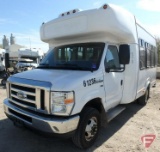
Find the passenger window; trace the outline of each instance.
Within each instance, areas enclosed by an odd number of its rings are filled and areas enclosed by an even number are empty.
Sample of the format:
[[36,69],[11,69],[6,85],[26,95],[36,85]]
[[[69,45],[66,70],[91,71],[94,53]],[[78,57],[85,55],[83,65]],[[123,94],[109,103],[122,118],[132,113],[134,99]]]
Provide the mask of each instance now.
[[149,44],[147,43],[146,42],[146,46],[147,60],[147,67],[149,68],[151,65],[151,48]]
[[119,60],[118,51],[117,47],[115,46],[110,46],[112,45],[108,46],[108,48],[105,59],[105,68],[113,69],[117,69],[120,68]]

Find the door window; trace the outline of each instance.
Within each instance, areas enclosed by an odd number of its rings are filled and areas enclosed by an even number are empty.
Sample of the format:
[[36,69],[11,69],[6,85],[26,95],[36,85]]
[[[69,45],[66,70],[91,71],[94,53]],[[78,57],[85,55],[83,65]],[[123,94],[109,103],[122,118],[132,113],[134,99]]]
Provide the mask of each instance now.
[[117,47],[112,45],[109,45],[107,51],[105,59],[105,68],[113,69],[117,69],[120,68],[119,60],[118,51]]

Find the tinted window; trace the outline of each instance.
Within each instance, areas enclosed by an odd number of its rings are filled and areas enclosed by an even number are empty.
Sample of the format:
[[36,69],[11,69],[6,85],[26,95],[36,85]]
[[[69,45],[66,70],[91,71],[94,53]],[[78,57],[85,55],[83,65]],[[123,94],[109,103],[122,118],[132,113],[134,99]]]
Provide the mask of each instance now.
[[146,52],[147,56],[147,67],[150,67],[151,65],[151,52],[150,45],[147,43],[145,43]]
[[140,69],[142,69],[146,68],[146,57],[145,44],[144,40],[140,39],[139,39],[138,43],[139,41],[139,60],[140,64],[139,62],[140,66]]
[[65,69],[84,70],[97,70],[99,67],[100,62],[101,58],[104,48],[105,44],[103,43],[83,43],[81,44],[73,44],[69,45],[61,46],[54,48],[54,50],[51,50],[41,62],[39,68],[50,68]]
[[153,67],[155,67],[156,63],[156,51],[155,47],[141,39],[140,38],[138,42],[139,42],[140,53],[139,51],[140,70],[141,69]]
[[146,66],[146,55],[145,48],[144,47],[140,47],[140,55],[139,53],[140,57],[139,56],[140,60],[140,69],[144,69]]
[[155,65],[155,55],[154,48],[155,47],[151,46],[150,57],[151,55],[151,67],[154,67]]

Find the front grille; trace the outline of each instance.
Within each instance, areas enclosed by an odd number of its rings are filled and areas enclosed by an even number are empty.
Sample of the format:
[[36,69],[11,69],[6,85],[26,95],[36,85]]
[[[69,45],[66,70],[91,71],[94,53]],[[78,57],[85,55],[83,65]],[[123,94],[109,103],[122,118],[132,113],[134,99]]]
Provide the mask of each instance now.
[[[36,90],[35,88],[20,86],[15,84],[11,84],[10,87],[10,96],[11,102],[12,102],[19,105],[24,107],[33,108],[35,109],[36,107]],[[23,93],[23,95],[27,96],[24,98],[20,98],[18,95],[18,93]]]
[[[17,107],[22,107],[24,109],[29,109],[35,111],[37,111],[43,113],[48,113],[46,108],[46,106],[47,108],[45,99],[49,99],[49,92],[42,88],[31,86],[12,83],[10,83],[9,86],[8,90],[9,92],[9,101],[15,105],[19,106]],[[47,102],[48,104],[48,101]]]
[[17,104],[19,104],[17,103],[22,104],[26,106],[29,106],[35,108],[36,108],[35,104],[28,102],[26,102],[22,100],[20,100],[16,98],[12,97],[12,100],[16,102]]
[[26,91],[31,93],[35,93],[35,89],[30,87],[26,87],[13,84],[11,84],[11,87],[19,90]]

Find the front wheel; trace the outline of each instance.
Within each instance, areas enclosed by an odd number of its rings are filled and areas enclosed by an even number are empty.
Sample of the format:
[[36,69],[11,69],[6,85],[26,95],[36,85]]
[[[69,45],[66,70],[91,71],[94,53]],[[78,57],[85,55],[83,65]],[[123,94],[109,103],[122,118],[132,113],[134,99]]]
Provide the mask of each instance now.
[[88,107],[84,109],[81,116],[80,120],[79,125],[73,137],[72,138],[73,143],[78,147],[82,149],[85,149],[91,147],[95,141],[97,139],[100,128],[100,113],[96,109],[89,107]]

